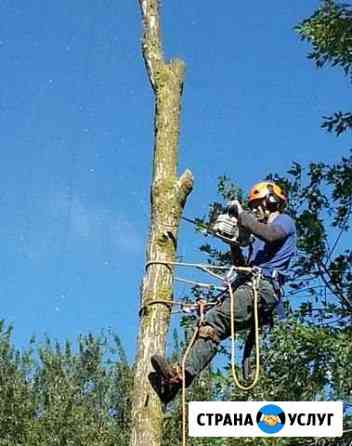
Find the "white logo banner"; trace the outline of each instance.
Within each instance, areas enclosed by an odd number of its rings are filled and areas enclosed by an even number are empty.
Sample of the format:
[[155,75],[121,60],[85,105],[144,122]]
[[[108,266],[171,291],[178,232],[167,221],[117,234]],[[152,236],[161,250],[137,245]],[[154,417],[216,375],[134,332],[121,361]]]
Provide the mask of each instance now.
[[256,401],[228,402],[212,401],[200,402],[194,401],[189,403],[189,436],[194,437],[302,437],[338,437],[343,435],[343,401],[336,402],[328,401],[312,401],[274,402]]

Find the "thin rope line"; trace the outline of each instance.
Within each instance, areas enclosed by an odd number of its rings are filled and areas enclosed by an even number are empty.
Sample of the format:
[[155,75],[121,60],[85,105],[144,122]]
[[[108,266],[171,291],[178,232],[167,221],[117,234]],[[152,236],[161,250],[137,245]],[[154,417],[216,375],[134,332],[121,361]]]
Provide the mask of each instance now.
[[186,432],[187,428],[186,423],[187,425],[187,410],[186,403],[187,405],[186,396],[186,370],[185,372],[186,361],[189,354],[194,343],[198,336],[200,328],[204,321],[204,317],[205,303],[200,300],[199,305],[200,318],[197,325],[197,329],[194,332],[190,342],[189,343],[183,356],[181,365],[182,369],[182,445],[186,446],[187,442],[187,437]]
[[220,266],[208,264],[202,264],[182,262],[173,262],[157,260],[152,260],[145,263],[145,269],[148,269],[152,265],[178,266],[187,267],[192,267],[200,269],[205,270],[205,272],[209,273],[208,269],[223,270],[234,270],[240,272],[253,272],[253,268],[249,267]]
[[222,281],[223,279],[224,281],[224,277],[209,270],[209,268],[205,266],[201,266],[197,268],[199,269],[213,277],[214,277]]
[[[146,303],[145,305],[141,307],[141,311],[146,307],[151,305],[158,304],[163,304],[171,306],[173,305],[177,305],[183,307],[190,308],[195,307],[199,307],[199,303],[195,302],[191,302],[175,301],[159,299],[158,300],[154,300]],[[202,301],[204,301],[204,305],[207,306],[212,306],[218,304],[218,302],[206,301],[203,298]]]
[[222,291],[226,289],[226,288],[213,285],[214,284],[208,284],[194,281],[182,278],[176,277],[175,276],[175,280],[181,282],[196,286],[204,288],[218,290],[218,291]]

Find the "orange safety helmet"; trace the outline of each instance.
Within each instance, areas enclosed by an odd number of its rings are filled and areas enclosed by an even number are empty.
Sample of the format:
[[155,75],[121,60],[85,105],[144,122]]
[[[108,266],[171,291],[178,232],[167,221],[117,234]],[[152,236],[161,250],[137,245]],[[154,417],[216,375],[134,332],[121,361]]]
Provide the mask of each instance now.
[[287,203],[287,198],[283,191],[281,187],[276,184],[272,182],[259,182],[252,187],[249,193],[248,198],[248,204],[250,205],[253,201],[262,199],[267,198],[269,202],[273,204],[277,203],[283,205]]

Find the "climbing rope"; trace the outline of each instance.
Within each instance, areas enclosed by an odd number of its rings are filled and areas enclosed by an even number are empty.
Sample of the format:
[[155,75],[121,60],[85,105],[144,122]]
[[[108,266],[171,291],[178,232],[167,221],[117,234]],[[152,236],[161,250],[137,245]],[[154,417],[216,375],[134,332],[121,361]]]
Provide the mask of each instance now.
[[259,301],[258,296],[259,285],[261,276],[260,270],[255,270],[257,271],[252,272],[253,276],[252,278],[253,300],[254,322],[255,343],[256,359],[256,365],[255,374],[252,383],[247,386],[242,385],[239,380],[236,372],[235,365],[235,302],[234,295],[231,283],[228,284],[228,286],[230,297],[231,326],[231,369],[233,378],[236,385],[239,389],[246,391],[250,390],[255,387],[259,378],[260,368],[260,360],[259,337],[259,316],[258,305]]
[[[175,306],[179,306],[184,310],[198,310],[199,306],[198,302],[194,302],[190,303],[181,301],[177,301],[165,300],[160,299],[158,300],[154,300],[149,302],[142,306],[140,310],[140,314],[144,314],[143,313],[147,307],[156,304],[163,304],[170,307]],[[218,304],[218,301],[210,302],[206,301],[206,303],[204,300],[204,305],[205,307],[210,306],[214,306]],[[171,313],[173,313],[172,310]]]
[[185,370],[187,358],[190,352],[192,347],[198,336],[200,328],[204,321],[205,305],[207,304],[201,299],[198,304],[199,306],[199,314],[200,314],[198,323],[197,328],[194,332],[192,337],[184,353],[181,364],[182,372],[182,445],[186,446],[187,441],[187,437],[186,433],[187,429],[187,419],[186,415],[187,411],[186,380],[186,368]]
[[223,287],[216,286],[212,284],[208,284],[185,279],[183,278],[175,277],[175,280],[180,282],[195,286],[196,287],[200,287],[212,290],[216,290],[223,291],[226,289]]
[[[225,282],[225,287],[215,287],[209,284],[205,284],[200,282],[188,281],[181,279],[181,281],[187,282],[199,287],[221,289],[221,295],[228,290],[230,297],[231,331],[231,368],[234,381],[237,387],[246,391],[251,389],[256,385],[259,378],[260,366],[259,333],[258,294],[261,272],[259,268],[243,267],[228,267],[180,262],[150,261],[146,264],[146,269],[152,265],[159,265],[189,267],[194,267],[216,278]],[[252,275],[253,303],[254,313],[256,358],[256,371],[252,383],[247,386],[242,385],[237,376],[235,368],[235,302],[234,293],[232,288],[234,272],[251,273]],[[178,305],[185,308],[190,307],[198,310],[199,317],[197,326],[185,351],[181,362],[182,380],[182,446],[186,446],[187,442],[187,418],[186,375],[186,362],[192,347],[198,336],[200,328],[204,322],[204,316],[206,307],[210,305],[217,305],[220,301],[212,302],[208,302],[203,299],[199,299],[196,303],[184,303],[183,301],[161,300],[153,300],[144,304],[139,312],[143,312],[147,306],[157,304],[164,304],[169,306]],[[225,277],[218,274],[212,270],[228,271]]]

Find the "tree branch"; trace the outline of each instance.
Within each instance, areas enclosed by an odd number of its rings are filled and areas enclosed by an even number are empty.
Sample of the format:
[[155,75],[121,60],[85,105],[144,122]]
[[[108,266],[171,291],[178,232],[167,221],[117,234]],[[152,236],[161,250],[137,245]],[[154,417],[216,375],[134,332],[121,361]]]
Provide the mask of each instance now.
[[[332,280],[331,275],[325,264],[321,262],[319,262],[318,266],[320,274],[320,276],[322,280],[326,286],[332,293],[340,298],[342,304],[346,305],[347,309],[351,307],[351,303],[350,302],[345,296],[343,292],[340,287],[336,284],[332,284]],[[324,274],[326,274],[327,275],[329,280],[325,278]]]
[[182,208],[183,208],[185,203],[188,196],[191,192],[193,188],[193,181],[194,179],[192,173],[188,168],[180,177],[176,183],[178,199]]

